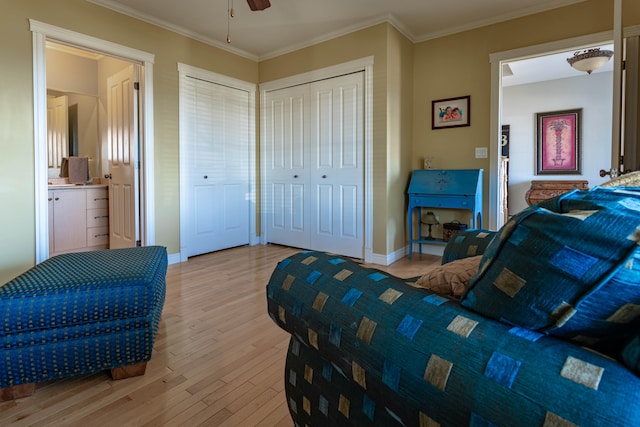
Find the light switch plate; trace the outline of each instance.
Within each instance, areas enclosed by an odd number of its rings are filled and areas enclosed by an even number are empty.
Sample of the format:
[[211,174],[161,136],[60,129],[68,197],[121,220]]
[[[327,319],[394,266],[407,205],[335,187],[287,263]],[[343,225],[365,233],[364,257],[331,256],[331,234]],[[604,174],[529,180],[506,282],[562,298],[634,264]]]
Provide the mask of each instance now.
[[488,148],[486,147],[476,147],[475,150],[475,157],[476,159],[483,158],[488,158]]

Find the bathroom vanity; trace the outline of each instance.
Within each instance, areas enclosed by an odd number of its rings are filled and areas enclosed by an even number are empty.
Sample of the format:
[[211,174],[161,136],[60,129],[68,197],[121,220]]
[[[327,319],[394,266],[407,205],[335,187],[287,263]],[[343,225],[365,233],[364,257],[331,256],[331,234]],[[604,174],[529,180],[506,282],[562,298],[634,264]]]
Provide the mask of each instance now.
[[105,249],[109,247],[109,219],[108,188],[106,184],[79,185],[52,183],[48,187],[49,241],[49,251],[50,257],[61,253]]

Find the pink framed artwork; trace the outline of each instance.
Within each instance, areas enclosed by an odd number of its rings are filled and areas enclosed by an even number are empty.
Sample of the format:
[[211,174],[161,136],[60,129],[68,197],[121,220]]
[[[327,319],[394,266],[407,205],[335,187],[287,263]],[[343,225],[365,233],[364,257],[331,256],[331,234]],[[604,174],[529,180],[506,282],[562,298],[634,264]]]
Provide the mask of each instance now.
[[557,175],[561,174],[576,175],[581,175],[581,122],[582,108],[570,110],[536,113],[537,131],[536,156],[536,175]]

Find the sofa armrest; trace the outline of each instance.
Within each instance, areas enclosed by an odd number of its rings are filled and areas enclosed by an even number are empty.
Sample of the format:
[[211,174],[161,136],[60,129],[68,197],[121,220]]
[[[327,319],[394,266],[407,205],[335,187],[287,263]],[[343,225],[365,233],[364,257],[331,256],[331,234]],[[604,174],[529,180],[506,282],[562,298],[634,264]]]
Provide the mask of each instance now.
[[[369,397],[390,411],[406,425],[417,425],[430,419],[443,425],[470,425],[470,419],[500,425],[511,420],[519,420],[518,425],[543,425],[545,420],[566,420],[578,425],[627,425],[640,419],[640,379],[616,362],[569,342],[509,326],[468,311],[453,300],[408,285],[404,280],[339,256],[317,252],[301,252],[282,261],[276,268],[267,287],[268,310],[272,319],[306,346],[316,352],[343,375],[362,388]],[[322,381],[321,375],[308,375],[311,381]]]
[[476,228],[471,230],[464,230],[457,233],[446,245],[442,258],[442,265],[455,260],[478,255],[482,255],[497,233],[496,231],[482,230]]

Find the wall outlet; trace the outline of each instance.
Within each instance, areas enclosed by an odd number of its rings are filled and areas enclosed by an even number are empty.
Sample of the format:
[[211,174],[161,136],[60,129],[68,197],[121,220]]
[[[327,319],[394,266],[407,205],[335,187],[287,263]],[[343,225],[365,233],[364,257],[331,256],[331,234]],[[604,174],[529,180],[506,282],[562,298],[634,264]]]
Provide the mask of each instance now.
[[432,169],[433,167],[433,161],[434,157],[432,156],[426,156],[423,161],[423,169]]
[[476,147],[475,150],[475,158],[477,159],[484,158],[488,158],[488,147]]

